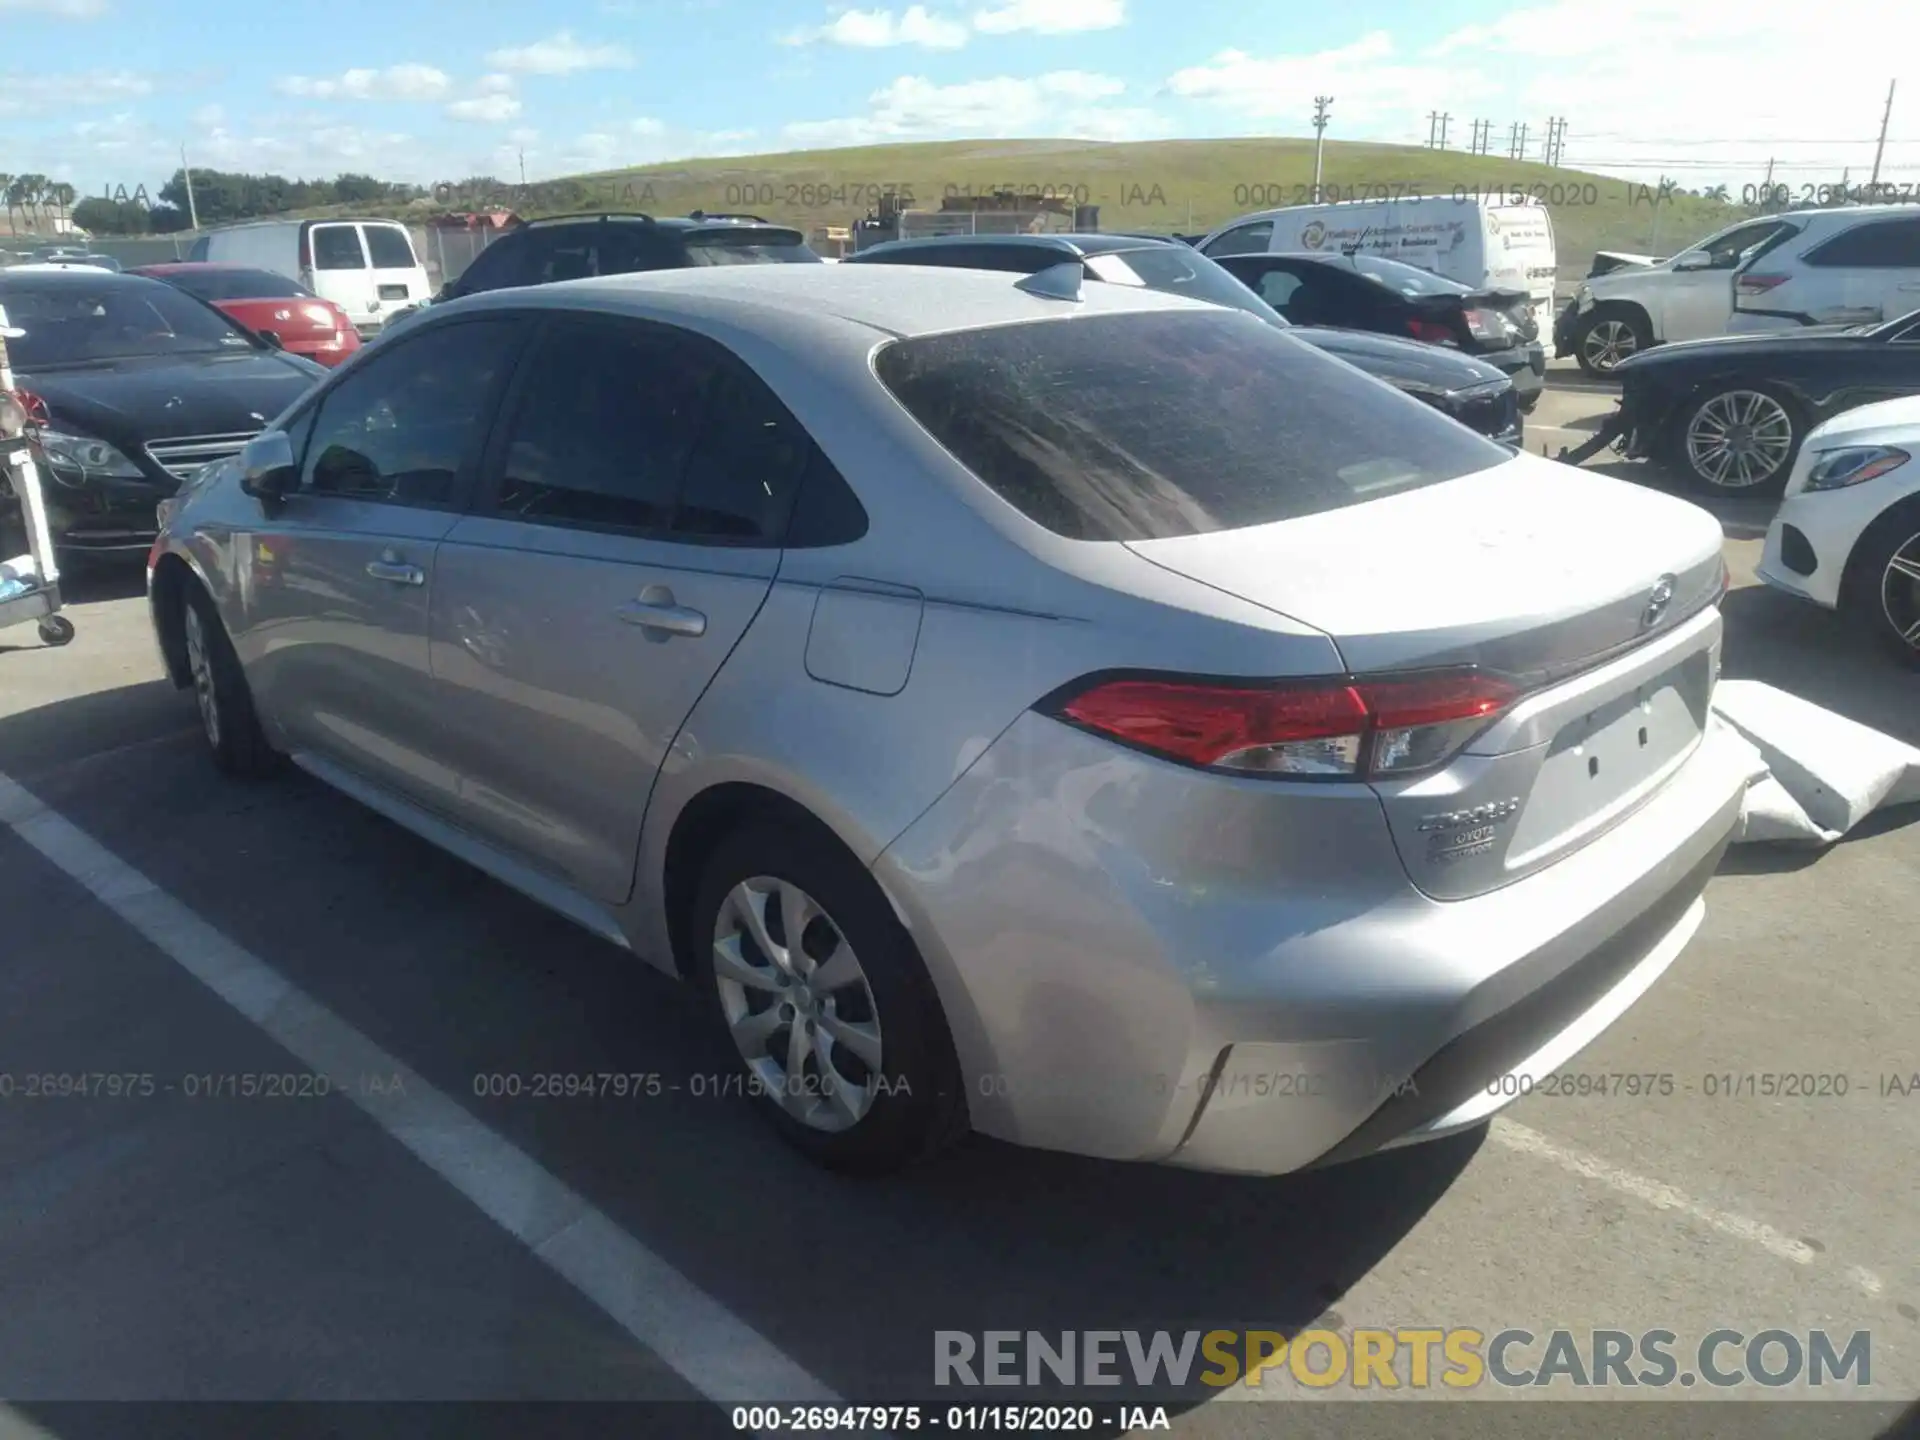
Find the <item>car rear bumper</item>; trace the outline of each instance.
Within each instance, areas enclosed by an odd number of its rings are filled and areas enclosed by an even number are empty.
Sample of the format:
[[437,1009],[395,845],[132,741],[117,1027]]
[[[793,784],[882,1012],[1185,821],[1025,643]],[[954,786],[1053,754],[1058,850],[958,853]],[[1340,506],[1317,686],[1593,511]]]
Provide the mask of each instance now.
[[1033,714],[1017,722],[943,798],[880,857],[875,869],[919,945],[951,1023],[975,1127],[1015,1143],[1232,1173],[1277,1174],[1450,1133],[1485,1119],[1520,1092],[1502,1079],[1556,1068],[1609,1025],[1673,962],[1701,921],[1701,894],[1736,824],[1747,771],[1720,731],[1710,728],[1666,784],[1627,818],[1551,867],[1470,900],[1432,901],[1409,883],[1376,798],[1362,787],[1284,785],[1206,776],[1125,751]]
[[1500,351],[1480,354],[1474,357],[1496,366],[1509,377],[1517,394],[1523,402],[1541,391],[1544,386],[1546,355],[1542,345],[1536,342]]

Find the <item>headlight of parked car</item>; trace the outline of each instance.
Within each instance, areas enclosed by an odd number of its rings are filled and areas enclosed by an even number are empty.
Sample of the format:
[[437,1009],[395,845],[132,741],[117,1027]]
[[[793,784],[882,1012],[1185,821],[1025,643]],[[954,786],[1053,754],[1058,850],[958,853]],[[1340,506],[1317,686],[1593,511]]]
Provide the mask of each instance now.
[[144,472],[120,450],[105,441],[51,430],[41,430],[36,438],[55,481],[75,487],[90,479],[144,479]]
[[1872,480],[1904,465],[1911,458],[1908,452],[1892,446],[1858,446],[1820,452],[1811,468],[1804,488],[1808,491],[1836,490]]

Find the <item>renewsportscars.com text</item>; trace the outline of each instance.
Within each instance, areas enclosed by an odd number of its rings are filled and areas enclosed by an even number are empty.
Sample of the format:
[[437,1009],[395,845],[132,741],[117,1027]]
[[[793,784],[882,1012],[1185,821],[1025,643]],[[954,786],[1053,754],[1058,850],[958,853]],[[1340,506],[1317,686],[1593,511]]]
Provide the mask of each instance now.
[[1871,1385],[1871,1333],[1717,1328],[1689,1341],[1669,1330],[1556,1329],[1551,1331],[1357,1327],[1345,1330],[1312,1329],[1291,1337],[1267,1330],[1038,1332],[1032,1331],[935,1331],[934,1379],[942,1387],[1039,1386],[1133,1387],[1142,1391],[1288,1382],[1309,1388],[1396,1389],[1455,1391],[1479,1388],[1609,1388],[1847,1386],[1862,1390]]

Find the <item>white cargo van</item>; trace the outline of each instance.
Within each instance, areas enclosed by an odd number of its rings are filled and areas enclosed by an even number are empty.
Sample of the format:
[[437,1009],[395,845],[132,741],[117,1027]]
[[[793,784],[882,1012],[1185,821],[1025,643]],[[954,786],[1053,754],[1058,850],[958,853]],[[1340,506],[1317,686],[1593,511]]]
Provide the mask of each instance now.
[[300,282],[320,298],[334,302],[344,309],[364,339],[380,331],[392,314],[429,298],[431,284],[404,225],[386,220],[327,219],[252,222],[212,231],[196,240],[188,255],[189,260],[249,266],[281,274]]
[[1198,242],[1198,249],[1212,257],[1252,253],[1338,253],[1346,248],[1414,265],[1471,287],[1525,290],[1533,300],[1535,320],[1544,337],[1553,321],[1557,264],[1553,226],[1548,208],[1534,200],[1516,204],[1470,192],[1459,195],[1420,196],[1287,207],[1248,214],[1219,227]]

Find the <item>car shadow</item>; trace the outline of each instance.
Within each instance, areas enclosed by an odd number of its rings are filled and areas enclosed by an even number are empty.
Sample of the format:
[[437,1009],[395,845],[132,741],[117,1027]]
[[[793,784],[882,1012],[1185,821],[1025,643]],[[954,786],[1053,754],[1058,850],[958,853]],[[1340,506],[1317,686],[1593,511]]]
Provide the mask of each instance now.
[[[865,1404],[1053,1399],[1199,1408],[1223,1392],[1200,1381],[1210,1362],[1197,1357],[1184,1385],[936,1389],[936,1332],[1061,1331],[1274,1331],[1344,1324],[1332,1308],[1415,1228],[1479,1150],[1485,1129],[1335,1167],[1281,1178],[1234,1177],[1036,1152],[974,1137],[938,1160],[888,1179],[858,1180],[816,1169],[780,1143],[743,1098],[716,1098],[714,1077],[738,1073],[730,1048],[698,996],[297,771],[252,788],[219,780],[194,742],[192,703],[157,680],[0,717],[0,750],[11,773],[141,873],[378,1044],[525,1153],[836,1392]],[[672,1088],[657,1099],[560,1103],[479,1098],[475,1078],[497,1073],[656,1074]]]

